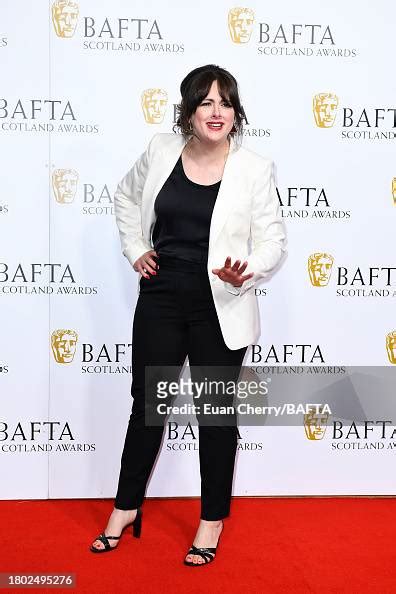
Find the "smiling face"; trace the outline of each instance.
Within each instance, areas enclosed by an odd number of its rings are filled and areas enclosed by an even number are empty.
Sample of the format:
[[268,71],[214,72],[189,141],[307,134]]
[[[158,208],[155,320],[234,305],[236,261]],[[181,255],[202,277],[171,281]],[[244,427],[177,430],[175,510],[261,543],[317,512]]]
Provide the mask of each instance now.
[[220,95],[217,81],[215,80],[212,84],[208,94],[198,106],[195,112],[191,117],[191,122],[194,133],[201,141],[208,143],[222,144],[227,138],[233,127],[235,112],[230,102]]

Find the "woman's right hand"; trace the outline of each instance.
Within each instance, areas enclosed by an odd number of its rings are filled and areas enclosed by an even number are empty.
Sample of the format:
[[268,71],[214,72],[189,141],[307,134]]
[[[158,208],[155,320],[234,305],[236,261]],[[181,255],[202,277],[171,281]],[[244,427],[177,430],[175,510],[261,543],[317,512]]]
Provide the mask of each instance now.
[[159,257],[155,250],[151,250],[146,252],[139,258],[135,261],[133,265],[133,269],[141,274],[144,278],[149,279],[150,277],[148,273],[156,275],[156,270],[159,267],[153,258],[153,256]]

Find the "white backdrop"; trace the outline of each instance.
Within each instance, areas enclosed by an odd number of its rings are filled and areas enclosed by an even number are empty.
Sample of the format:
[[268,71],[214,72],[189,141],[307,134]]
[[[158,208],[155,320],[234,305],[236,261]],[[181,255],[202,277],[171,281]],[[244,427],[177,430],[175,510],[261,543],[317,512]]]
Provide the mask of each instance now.
[[[393,241],[396,207],[395,123],[394,30],[396,8],[387,0],[350,2],[335,0],[330,6],[307,0],[272,3],[252,2],[236,12],[230,31],[228,23],[233,4],[224,0],[190,4],[176,0],[170,6],[155,0],[136,1],[21,2],[3,1],[0,29],[0,136],[1,158],[0,233],[0,457],[2,498],[112,497],[115,493],[121,453],[130,410],[131,323],[137,296],[137,275],[122,255],[111,200],[117,183],[143,151],[154,132],[171,132],[181,79],[192,69],[209,62],[224,66],[237,77],[247,118],[244,145],[276,161],[277,185],[288,234],[288,259],[270,282],[257,287],[262,322],[261,359],[249,352],[244,365],[395,365],[396,350],[386,351],[386,336],[396,329],[395,310],[396,280]],[[234,495],[395,494],[395,477],[388,469],[394,440],[389,430],[383,438],[379,425],[365,438],[363,433],[336,440],[330,419],[323,439],[308,440],[302,423],[293,427],[241,427],[234,487]],[[181,427],[177,434],[165,433],[163,448],[147,492],[149,496],[199,495],[198,436],[184,435]],[[309,255],[322,252],[334,257],[330,279],[314,287],[306,270]],[[74,330],[79,337],[68,362],[57,362],[50,345],[53,331]],[[142,92],[152,88],[162,100],[156,119],[146,119],[141,103]],[[320,105],[328,104],[328,120],[314,121],[313,98],[324,92]],[[337,276],[341,268],[347,268],[346,282]]]

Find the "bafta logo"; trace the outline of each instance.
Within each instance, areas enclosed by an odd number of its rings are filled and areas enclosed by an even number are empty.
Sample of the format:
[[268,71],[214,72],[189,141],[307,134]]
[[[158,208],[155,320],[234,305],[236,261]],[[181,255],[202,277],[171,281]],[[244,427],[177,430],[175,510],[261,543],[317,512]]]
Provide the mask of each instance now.
[[79,12],[79,8],[77,3],[71,0],[56,0],[52,5],[52,19],[54,28],[57,36],[63,38],[71,38],[75,32]]
[[321,412],[319,407],[312,407],[310,412],[306,413],[304,416],[304,426],[305,432],[307,439],[312,440],[319,440],[323,439],[326,431],[329,414],[328,412]]
[[392,192],[393,202],[396,207],[396,176],[392,181]]
[[142,94],[141,101],[145,121],[150,124],[159,124],[163,122],[167,104],[168,97],[166,91],[158,88],[156,89],[153,88],[144,90]]
[[237,44],[241,44],[249,42],[251,36],[254,20],[254,12],[249,8],[235,7],[228,12],[228,26],[232,41]]
[[67,204],[73,202],[75,197],[78,179],[78,173],[72,169],[56,169],[52,175],[52,183],[54,195],[57,202],[61,204]]
[[53,332],[51,336],[51,347],[56,362],[62,364],[72,363],[75,354],[78,337],[77,333],[73,330],[67,329],[58,329]]
[[330,254],[322,253],[314,253],[309,256],[308,261],[308,267],[309,277],[312,285],[318,287],[327,286],[330,279],[334,258]]
[[388,358],[391,364],[396,364],[396,331],[391,331],[393,332],[388,333],[386,337],[386,348],[388,356]]
[[335,94],[329,93],[320,93],[315,95],[313,99],[313,111],[316,125],[321,128],[329,128],[333,126],[335,121],[337,111],[338,103],[338,98]]

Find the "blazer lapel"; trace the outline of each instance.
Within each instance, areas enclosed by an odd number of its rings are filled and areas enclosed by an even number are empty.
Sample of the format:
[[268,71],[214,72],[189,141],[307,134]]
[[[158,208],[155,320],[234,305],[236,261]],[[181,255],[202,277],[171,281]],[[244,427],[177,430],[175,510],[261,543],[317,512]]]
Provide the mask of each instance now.
[[168,142],[165,146],[161,147],[158,162],[160,166],[156,163],[154,166],[157,174],[154,174],[145,186],[142,201],[142,228],[144,237],[146,237],[151,244],[151,232],[155,222],[156,218],[154,210],[154,205],[156,197],[175,166],[186,143],[184,136],[178,135],[172,138],[172,146]]
[[209,252],[213,247],[232,209],[233,203],[237,198],[237,194],[235,190],[237,186],[237,179],[238,169],[237,165],[238,159],[238,151],[235,145],[235,142],[231,136],[229,153],[225,165],[222,179],[212,215],[211,221],[209,241]]

